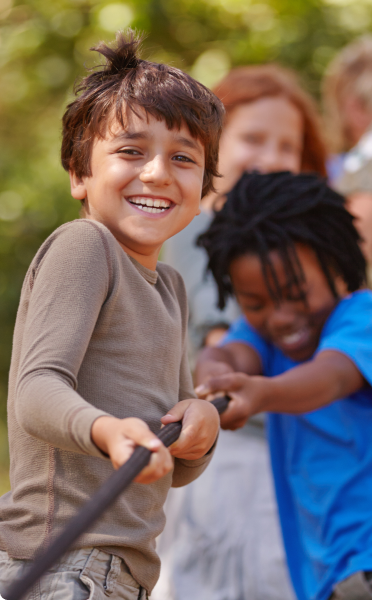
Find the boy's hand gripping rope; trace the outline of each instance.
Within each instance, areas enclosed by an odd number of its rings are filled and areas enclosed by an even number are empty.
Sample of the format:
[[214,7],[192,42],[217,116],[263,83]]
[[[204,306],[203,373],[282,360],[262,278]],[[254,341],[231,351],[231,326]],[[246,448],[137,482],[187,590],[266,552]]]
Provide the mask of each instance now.
[[[21,600],[30,589],[41,577],[50,568],[62,557],[77,539],[87,530],[130,484],[149,462],[151,457],[151,451],[139,445],[134,451],[130,458],[116,471],[110,477],[107,481],[98,491],[80,510],[71,520],[65,529],[37,559],[31,565],[26,567],[22,578],[12,584],[9,590],[5,592],[5,600]],[[182,427],[182,421],[167,424],[160,430],[158,437],[167,448],[179,438]],[[226,410],[230,398],[227,396],[215,398],[212,402],[220,414]]]

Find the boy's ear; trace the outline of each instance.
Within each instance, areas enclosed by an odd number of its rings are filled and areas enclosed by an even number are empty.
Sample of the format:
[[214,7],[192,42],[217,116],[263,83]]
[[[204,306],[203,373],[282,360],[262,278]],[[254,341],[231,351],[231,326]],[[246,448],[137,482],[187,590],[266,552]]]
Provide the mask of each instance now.
[[341,298],[342,298],[348,295],[349,291],[346,283],[342,277],[338,275],[334,278],[334,283],[336,291]]
[[70,183],[71,189],[71,193],[72,197],[78,200],[84,200],[87,196],[87,191],[85,186],[84,179],[77,177],[76,173],[72,171],[69,171]]

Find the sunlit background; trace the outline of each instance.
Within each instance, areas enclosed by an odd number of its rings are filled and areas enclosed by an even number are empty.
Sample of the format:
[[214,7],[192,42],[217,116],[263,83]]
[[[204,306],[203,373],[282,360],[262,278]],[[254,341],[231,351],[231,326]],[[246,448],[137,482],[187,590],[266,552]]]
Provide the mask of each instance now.
[[85,0],[30,0],[25,3],[9,0],[0,0],[0,315],[0,493],[7,489],[6,392],[12,334],[22,280],[29,264],[38,247],[55,227],[78,216],[79,204],[70,198],[68,179],[59,162],[60,122],[66,103],[71,96],[74,79],[83,74],[85,66],[97,65],[97,56],[88,49],[101,40],[112,41],[116,30],[130,26],[146,33],[143,56],[156,61],[170,63],[187,71],[206,85],[212,86],[233,66],[270,61],[276,61],[299,71],[304,87],[318,98],[322,73],[335,52],[356,37],[371,30],[372,21],[372,0],[271,0],[266,2],[243,0],[134,0],[125,2]]

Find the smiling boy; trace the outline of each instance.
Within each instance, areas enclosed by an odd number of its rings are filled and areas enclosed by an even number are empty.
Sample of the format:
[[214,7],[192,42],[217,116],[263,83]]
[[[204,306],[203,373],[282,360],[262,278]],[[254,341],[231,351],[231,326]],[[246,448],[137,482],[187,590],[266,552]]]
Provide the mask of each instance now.
[[191,219],[200,212],[200,202],[204,171],[204,147],[200,140],[193,138],[185,124],[181,124],[179,129],[168,129],[165,124],[138,107],[136,113],[127,114],[125,131],[118,122],[104,139],[96,139],[92,152],[91,165],[93,176],[79,178],[75,172],[70,173],[72,196],[83,201],[85,216],[106,225],[126,252],[149,269],[155,270],[160,249],[164,241],[188,225]]
[[[209,463],[219,427],[218,412],[208,403],[195,399],[186,354],[187,305],[183,282],[175,270],[156,262],[163,242],[186,226],[199,211],[200,196],[210,189],[216,166],[223,109],[212,93],[180,70],[138,59],[136,51],[139,40],[119,34],[115,48],[100,44],[96,49],[107,61],[79,84],[77,97],[68,107],[63,120],[62,164],[70,175],[72,195],[83,203],[84,218],[61,226],[46,240],[33,260],[23,286],[15,330],[8,399],[11,491],[0,499],[0,593],[6,597],[6,587],[19,576],[22,565],[45,546],[107,478],[112,470],[125,462],[137,444],[153,450],[151,461],[126,493],[52,570],[44,576],[29,598],[76,600],[112,596],[125,600],[145,598],[155,584],[160,569],[154,541],[164,526],[163,506],[169,486],[183,486],[197,477]],[[161,424],[183,419],[181,438],[168,451],[155,436]]]
[[372,401],[372,291],[363,288],[365,280],[365,260],[359,246],[360,239],[341,196],[329,188],[324,181],[311,174],[274,173],[245,175],[229,194],[227,202],[198,242],[208,250],[209,264],[218,286],[221,307],[233,291],[245,315],[232,325],[219,348],[205,348],[196,371],[200,386],[197,390],[202,396],[223,390],[231,394],[232,399],[221,420],[222,426],[232,430],[241,427],[252,414],[268,411],[268,434],[279,513],[290,574],[298,600],[367,600],[372,598],[372,447],[371,443]]

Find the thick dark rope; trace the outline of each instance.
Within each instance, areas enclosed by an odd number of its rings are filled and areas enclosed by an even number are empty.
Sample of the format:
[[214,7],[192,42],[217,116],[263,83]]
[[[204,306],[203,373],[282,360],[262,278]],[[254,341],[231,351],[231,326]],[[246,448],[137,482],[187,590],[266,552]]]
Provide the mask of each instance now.
[[[20,600],[41,577],[50,568],[61,558],[81,535],[90,528],[93,524],[129,485],[149,462],[152,454],[150,450],[140,446],[136,448],[130,458],[116,471],[110,477],[98,491],[80,510],[71,520],[65,529],[37,559],[29,566],[25,567],[25,571],[21,579],[13,583],[3,598],[7,600]],[[182,422],[175,422],[165,426],[160,430],[158,437],[167,448],[179,438],[182,427]],[[226,410],[229,400],[228,396],[223,396],[212,401],[220,414]]]

